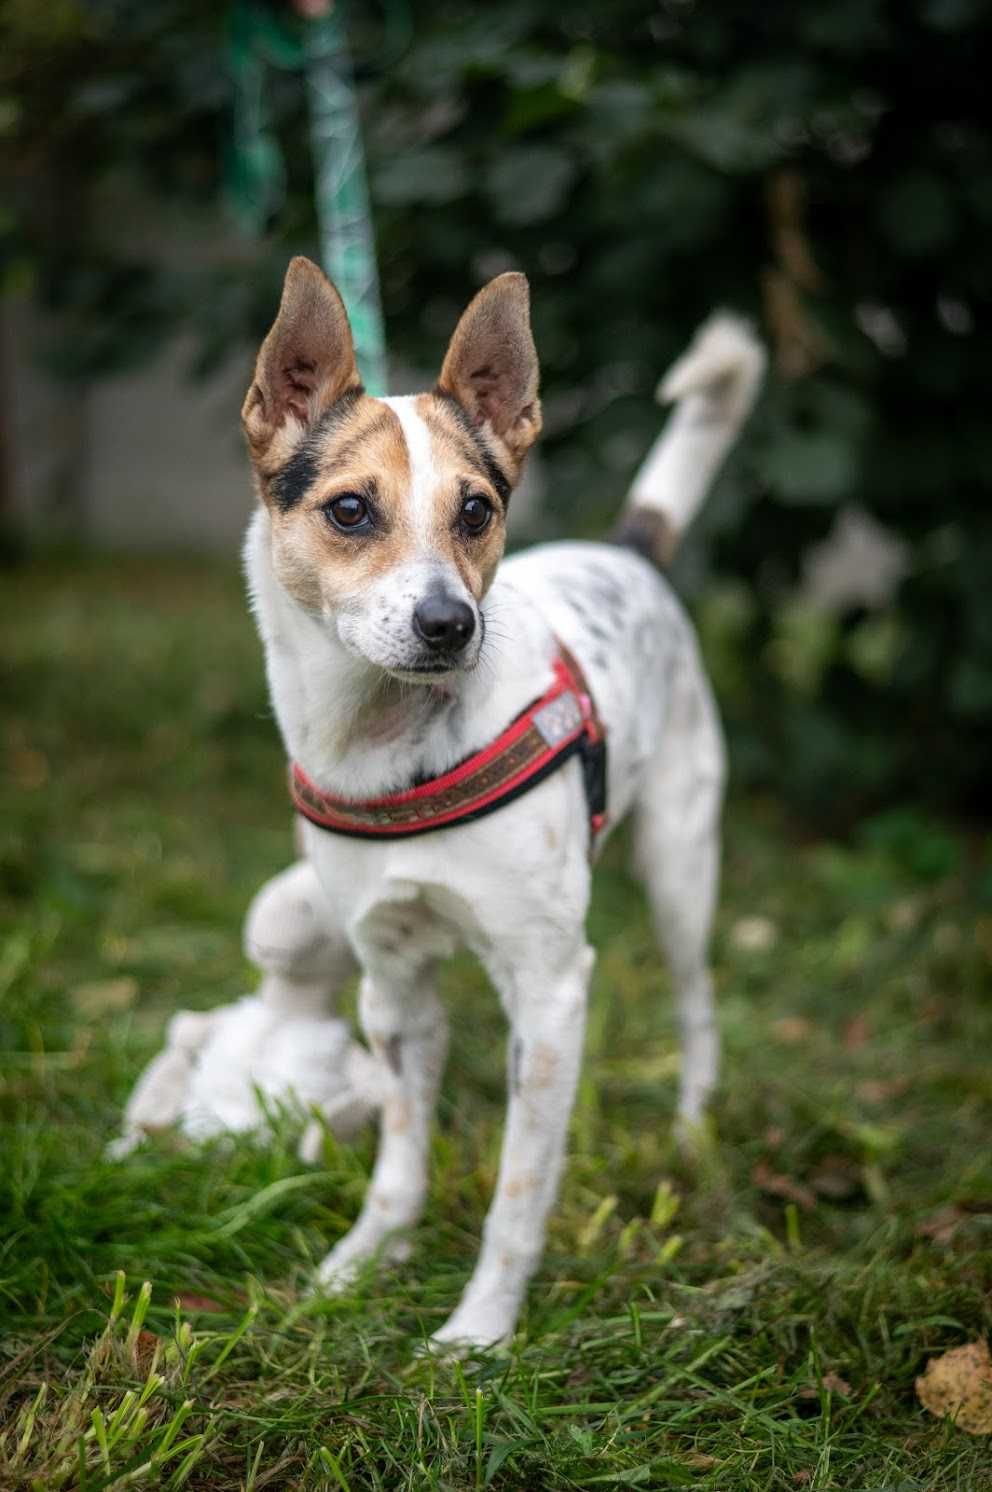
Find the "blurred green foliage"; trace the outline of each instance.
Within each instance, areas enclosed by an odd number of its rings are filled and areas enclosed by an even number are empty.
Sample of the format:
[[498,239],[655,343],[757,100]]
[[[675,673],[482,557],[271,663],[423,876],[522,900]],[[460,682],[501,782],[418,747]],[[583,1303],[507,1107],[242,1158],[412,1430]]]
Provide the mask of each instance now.
[[[992,144],[982,124],[988,8],[978,0],[799,0],[791,6],[739,6],[728,0],[509,1],[497,7],[415,0],[411,43],[397,56],[382,9],[352,6],[390,341],[396,355],[432,367],[461,305],[487,275],[514,264],[530,274],[544,372],[548,531],[602,532],[659,423],[650,395],[658,376],[714,304],[730,304],[758,318],[773,348],[775,371],[742,453],[722,482],[679,566],[682,589],[697,595],[742,779],[779,785],[834,822],[869,805],[919,796],[969,811],[980,807],[992,715],[992,516],[986,499],[992,444],[978,345],[991,284]],[[0,10],[0,110],[6,194],[0,233],[4,283],[30,282],[72,330],[43,352],[71,377],[133,364],[181,326],[198,330],[203,368],[264,332],[288,253],[315,243],[303,89],[293,73],[272,69],[268,105],[285,160],[285,198],[266,236],[263,265],[233,244],[206,265],[175,261],[99,208],[107,181],[127,177],[186,214],[214,206],[223,191],[231,102],[224,51],[228,6],[209,0],[6,2]],[[822,614],[795,605],[804,556],[847,504],[861,504],[907,543],[908,572],[887,608]]]

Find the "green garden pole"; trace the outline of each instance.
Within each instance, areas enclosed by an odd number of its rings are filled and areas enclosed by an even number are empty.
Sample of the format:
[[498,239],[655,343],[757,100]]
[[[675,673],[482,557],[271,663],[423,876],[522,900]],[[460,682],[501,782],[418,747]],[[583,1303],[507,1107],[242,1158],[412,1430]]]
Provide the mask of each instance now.
[[387,392],[386,352],[372,222],[355,91],[339,3],[327,16],[306,26],[305,52],[321,263],[340,291],[351,323],[359,369],[368,393],[381,396]]
[[265,94],[266,68],[303,69],[306,74],[314,171],[314,188],[321,263],[340,291],[351,323],[360,373],[369,392],[379,396],[387,391],[385,344],[370,207],[357,106],[340,0],[322,17],[304,21],[294,20],[262,0],[237,0],[230,17],[228,55],[234,89],[232,142],[227,171],[227,194],[236,215],[248,232],[263,232],[283,204],[285,176],[281,152],[268,118]]

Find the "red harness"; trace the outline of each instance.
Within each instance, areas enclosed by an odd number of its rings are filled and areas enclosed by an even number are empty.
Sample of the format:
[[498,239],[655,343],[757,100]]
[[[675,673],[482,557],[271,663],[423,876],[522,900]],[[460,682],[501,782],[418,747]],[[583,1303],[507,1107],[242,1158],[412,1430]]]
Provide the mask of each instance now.
[[331,832],[363,838],[399,838],[425,833],[482,818],[532,788],[574,755],[581,754],[593,841],[606,820],[606,736],[578,661],[560,644],[551,687],[511,723],[496,740],[445,774],[406,791],[361,802],[343,798],[319,790],[297,763],[291,764],[289,775],[290,792],[295,808],[311,822]]

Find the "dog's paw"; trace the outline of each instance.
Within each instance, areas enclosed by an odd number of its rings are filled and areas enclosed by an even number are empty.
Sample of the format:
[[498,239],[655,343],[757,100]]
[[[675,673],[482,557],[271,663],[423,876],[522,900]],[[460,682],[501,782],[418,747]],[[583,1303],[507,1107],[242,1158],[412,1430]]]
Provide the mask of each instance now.
[[374,1252],[357,1247],[350,1247],[347,1235],[324,1259],[318,1269],[313,1285],[314,1292],[332,1296],[346,1294],[353,1287],[365,1268],[374,1257]]
[[459,1307],[442,1327],[427,1340],[426,1350],[430,1355],[448,1359],[462,1359],[478,1351],[502,1351],[508,1348],[512,1340],[515,1323],[515,1314],[495,1305],[483,1308]]
[[333,1296],[348,1293],[368,1267],[381,1262],[396,1263],[405,1262],[412,1253],[413,1243],[406,1233],[398,1232],[372,1239],[360,1234],[356,1237],[357,1229],[343,1237],[324,1259],[318,1269],[313,1286],[313,1292]]

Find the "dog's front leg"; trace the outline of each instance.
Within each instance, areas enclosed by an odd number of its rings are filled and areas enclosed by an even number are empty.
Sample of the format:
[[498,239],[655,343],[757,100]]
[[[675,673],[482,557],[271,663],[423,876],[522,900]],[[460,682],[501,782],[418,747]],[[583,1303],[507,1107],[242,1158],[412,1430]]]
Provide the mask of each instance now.
[[547,1217],[555,1198],[564,1159],[567,1129],[581,1063],[588,981],[594,956],[581,940],[554,973],[534,962],[505,974],[492,970],[511,1021],[508,1072],[509,1104],[495,1195],[484,1228],[483,1245],[478,1263],[454,1314],[432,1339],[432,1345],[441,1348],[496,1345],[505,1342],[512,1334],[528,1280],[539,1263],[544,1245]]
[[345,1288],[364,1263],[390,1242],[398,1253],[403,1246],[398,1234],[418,1221],[426,1195],[430,1131],[447,1045],[447,1021],[434,989],[433,963],[422,964],[415,972],[403,971],[401,961],[370,959],[360,988],[359,1013],[362,1027],[381,1069],[381,1120],[379,1149],[370,1184],[357,1222],[324,1259],[319,1271],[320,1283],[331,1290]]

